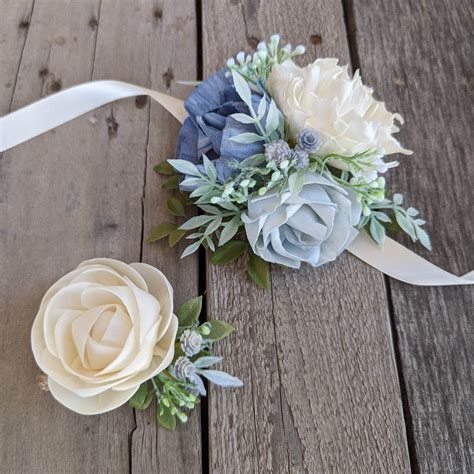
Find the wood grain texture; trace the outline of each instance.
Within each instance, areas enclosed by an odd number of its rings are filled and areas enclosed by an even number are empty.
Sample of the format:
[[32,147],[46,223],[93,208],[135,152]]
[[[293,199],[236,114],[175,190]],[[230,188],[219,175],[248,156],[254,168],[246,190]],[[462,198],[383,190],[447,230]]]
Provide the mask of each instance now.
[[[210,435],[210,470],[217,472],[407,472],[409,468],[397,375],[392,354],[385,289],[382,276],[351,256],[344,255],[334,263],[319,269],[305,267],[299,272],[274,269],[271,291],[261,291],[246,280],[241,263],[227,268],[208,267],[208,317],[224,317],[236,326],[236,331],[221,347],[228,369],[245,380],[245,387],[238,391],[211,390],[209,415]],[[303,61],[314,59],[316,55],[337,55],[345,63],[349,58],[341,2],[302,2],[220,1],[203,2],[203,49],[204,75],[208,75],[245,45],[247,50],[276,31],[292,44],[309,43],[310,47]]]
[[[414,158],[403,158],[403,166],[390,172],[393,189],[404,194],[408,202],[421,210],[433,240],[433,253],[411,245],[406,238],[403,243],[438,265],[457,274],[462,274],[474,268],[473,236],[474,226],[472,215],[474,168],[472,157],[472,124],[474,120],[472,104],[472,78],[474,71],[472,55],[472,3],[467,0],[454,2],[433,0],[378,2],[374,0],[354,0],[353,7],[356,43],[363,77],[387,103],[389,109],[400,112],[407,121],[398,137],[405,146],[414,150]],[[423,472],[472,472],[473,433],[472,429],[473,397],[472,349],[474,345],[472,314],[474,292],[471,287],[437,288],[420,288],[390,280],[390,285],[403,374],[406,387],[418,468]]]
[[[177,133],[177,125],[144,102],[130,99],[100,109],[4,154],[0,162],[1,197],[0,204],[2,274],[0,281],[3,329],[0,336],[2,377],[0,409],[2,472],[128,472],[132,468],[138,472],[175,472],[183,462],[186,466],[201,465],[199,416],[195,416],[185,429],[171,436],[156,428],[153,413],[135,415],[128,406],[101,416],[83,417],[66,410],[36,386],[37,368],[32,358],[29,341],[30,327],[41,297],[51,283],[82,260],[96,256],[114,257],[128,262],[144,259],[161,267],[177,287],[177,301],[194,295],[197,287],[196,261],[191,259],[183,266],[172,265],[172,256],[165,247],[142,247],[142,223],[146,232],[159,216],[154,207],[165,195],[151,173],[152,162],[166,157],[159,155],[171,152]],[[19,67],[10,67],[10,77],[4,79],[14,84],[12,109],[16,109],[58,89],[93,79],[112,78],[165,89],[163,75],[171,66],[180,74],[195,74],[195,54],[192,50],[193,38],[184,41],[178,33],[195,28],[193,2],[186,2],[186,26],[173,34],[165,21],[181,21],[177,12],[160,20],[157,3],[146,0],[139,2],[36,0],[25,44],[24,35],[7,35],[7,42],[1,44],[1,57],[17,56]],[[187,64],[161,52],[174,41],[188,48]],[[7,99],[0,113],[7,113],[10,105]]]

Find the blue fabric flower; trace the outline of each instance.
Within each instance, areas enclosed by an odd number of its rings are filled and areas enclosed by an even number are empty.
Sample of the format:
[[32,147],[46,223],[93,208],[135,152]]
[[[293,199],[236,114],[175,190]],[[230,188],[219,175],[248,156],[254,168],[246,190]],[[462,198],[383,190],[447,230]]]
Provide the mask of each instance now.
[[[213,75],[194,90],[185,102],[185,107],[189,115],[182,128],[178,138],[176,153],[176,159],[183,159],[198,165],[198,168],[202,169],[202,155],[205,154],[216,166],[219,181],[223,182],[237,171],[229,165],[229,160],[241,161],[253,155],[264,152],[263,141],[250,144],[235,143],[231,138],[242,133],[248,132],[257,133],[253,124],[243,124],[233,119],[230,115],[237,113],[249,114],[248,106],[244,103],[235,90],[232,77],[226,77],[226,67]],[[255,111],[257,109],[263,93],[252,90],[252,103]],[[271,99],[266,96],[267,104]]]

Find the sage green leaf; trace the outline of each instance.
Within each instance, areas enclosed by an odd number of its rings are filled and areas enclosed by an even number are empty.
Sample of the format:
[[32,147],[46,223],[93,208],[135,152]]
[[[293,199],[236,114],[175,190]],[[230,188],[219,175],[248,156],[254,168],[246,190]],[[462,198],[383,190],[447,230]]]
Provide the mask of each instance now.
[[186,160],[181,160],[171,159],[166,161],[168,161],[168,162],[174,169],[183,174],[188,175],[200,177],[202,175],[194,164]]
[[175,197],[170,197],[167,201],[166,205],[168,210],[172,215],[180,217],[186,217],[184,205],[182,201]]
[[253,281],[260,287],[266,289],[270,288],[270,273],[269,266],[268,262],[267,262],[256,255],[252,253],[249,256],[247,272]]
[[146,405],[148,396],[148,386],[147,382],[141,384],[139,388],[132,397],[129,401],[130,406],[137,409],[143,409],[147,407],[151,401]]
[[179,183],[180,179],[179,175],[175,175],[171,176],[163,183],[162,188],[169,189],[178,189],[179,187]]
[[166,161],[158,164],[153,168],[156,173],[164,175],[171,175],[175,172],[174,171],[173,167]]
[[198,320],[200,314],[202,309],[202,296],[198,296],[186,302],[182,305],[176,310],[176,314],[179,323],[179,327],[190,327],[194,322]]
[[414,240],[416,240],[416,235],[414,227],[411,221],[400,211],[396,210],[395,213],[396,220],[398,224],[404,232],[405,232]]
[[181,258],[184,258],[190,255],[196,251],[200,246],[202,242],[201,241],[197,241],[187,247],[186,248],[183,252],[181,256]]
[[258,120],[262,120],[265,114],[266,110],[266,98],[264,94],[261,99],[258,106],[257,116]]
[[221,321],[216,320],[212,320],[207,322],[210,324],[211,328],[209,335],[206,335],[205,338],[214,341],[220,340],[224,338],[230,334],[234,329],[234,327],[228,323]]
[[226,265],[231,263],[241,256],[244,252],[247,247],[248,247],[248,243],[243,241],[237,240],[228,242],[217,250],[209,259],[210,263],[217,265]]
[[279,124],[279,119],[280,113],[274,101],[272,99],[271,101],[266,121],[266,134],[269,135],[271,134],[278,128]]
[[206,155],[203,154],[203,161],[205,170],[207,175],[211,180],[213,182],[215,182],[217,178],[217,172],[215,167],[212,162],[208,159]]
[[161,223],[152,229],[149,235],[145,241],[147,243],[151,243],[159,240],[166,237],[178,227],[174,224],[166,223]]
[[220,226],[222,222],[222,217],[220,216],[216,216],[213,221],[209,224],[205,230],[205,235],[209,235],[216,231]]
[[168,242],[170,247],[174,247],[184,236],[186,234],[186,230],[178,229],[176,229],[169,234]]
[[383,226],[377,219],[373,218],[370,222],[370,233],[375,242],[381,247],[383,247],[384,242],[385,238],[385,229]]
[[247,124],[251,124],[255,123],[255,119],[250,116],[243,113],[235,113],[230,116],[239,123]]
[[232,75],[234,84],[236,91],[241,98],[250,108],[252,107],[251,94],[251,90],[247,82],[239,73],[232,69]]
[[240,163],[241,168],[248,167],[257,167],[266,161],[265,155],[263,154],[256,154],[247,158]]
[[289,188],[290,192],[294,195],[298,195],[302,189],[304,184],[305,172],[304,170],[300,170],[295,173],[291,174],[291,175],[288,181]]
[[163,427],[169,431],[174,431],[176,427],[176,419],[174,415],[172,415],[169,409],[161,405],[157,409],[157,420]]
[[246,132],[232,137],[229,139],[237,143],[248,144],[255,143],[259,141],[264,141],[263,137],[255,133]]
[[206,224],[214,219],[216,217],[213,215],[198,215],[200,216],[195,216],[191,218],[184,223],[178,228],[181,230],[189,230],[200,227]]
[[240,215],[235,215],[231,220],[224,224],[223,229],[219,238],[218,245],[222,246],[232,239],[238,231],[240,226],[241,221],[240,219]]
[[431,251],[432,247],[431,242],[429,236],[425,230],[417,226],[416,230],[416,234],[419,241],[427,250]]

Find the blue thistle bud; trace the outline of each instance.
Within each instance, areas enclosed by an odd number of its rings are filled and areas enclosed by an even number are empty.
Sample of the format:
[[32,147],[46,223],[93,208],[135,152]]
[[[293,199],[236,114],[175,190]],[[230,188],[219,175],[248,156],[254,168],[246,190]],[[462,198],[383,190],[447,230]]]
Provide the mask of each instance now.
[[309,163],[309,157],[308,152],[298,147],[293,150],[291,158],[294,160],[294,168],[298,170],[304,169],[308,167]]
[[190,357],[198,353],[201,349],[202,341],[202,337],[200,333],[194,330],[186,329],[182,334],[180,338],[181,347],[184,353],[189,357]]
[[194,365],[188,358],[184,356],[180,356],[176,361],[173,367],[172,371],[175,376],[178,380],[185,381],[193,381],[195,374],[196,369]]
[[315,130],[310,128],[303,128],[299,133],[297,137],[297,143],[300,149],[304,150],[308,153],[314,153],[320,148],[321,144],[319,133]]
[[277,164],[281,163],[281,162],[289,157],[291,153],[291,150],[288,144],[283,140],[277,140],[265,145],[265,155],[267,162],[273,161]]

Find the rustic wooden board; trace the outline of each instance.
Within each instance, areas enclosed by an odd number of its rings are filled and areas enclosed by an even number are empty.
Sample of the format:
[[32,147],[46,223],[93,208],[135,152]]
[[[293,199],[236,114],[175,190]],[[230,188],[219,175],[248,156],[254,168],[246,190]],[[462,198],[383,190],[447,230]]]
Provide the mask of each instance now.
[[[405,194],[409,202],[421,210],[433,239],[433,253],[423,251],[406,240],[402,241],[434,263],[455,273],[462,274],[474,268],[473,238],[474,226],[472,215],[474,168],[472,157],[472,124],[474,120],[472,105],[472,76],[474,71],[472,57],[472,3],[467,0],[440,2],[433,0],[380,2],[373,0],[354,0],[353,5],[356,44],[363,77],[386,101],[390,109],[399,111],[407,121],[399,137],[405,145],[415,151],[414,158],[403,158],[403,167],[391,172],[393,188]],[[402,370],[408,405],[410,440],[413,445],[414,467],[422,472],[472,472],[472,454],[473,432],[469,414],[474,411],[473,398],[472,348],[474,344],[472,323],[473,287],[436,289],[412,287],[390,280],[390,285]]]
[[[37,368],[31,355],[29,340],[30,327],[42,294],[53,281],[84,259],[102,255],[130,261],[144,260],[157,265],[167,273],[176,288],[176,301],[181,302],[197,293],[197,260],[189,259],[178,267],[166,247],[142,247],[142,237],[161,216],[157,203],[166,195],[153,175],[152,166],[172,153],[179,127],[154,106],[151,110],[145,101],[132,99],[105,107],[4,154],[0,162],[1,190],[0,206],[2,275],[0,281],[2,308],[1,357],[2,377],[0,409],[2,472],[107,472],[149,471],[182,472],[182,466],[201,466],[199,413],[191,419],[186,429],[170,435],[156,428],[152,411],[135,415],[127,406],[102,416],[82,417],[66,410],[36,386]],[[167,90],[168,67],[177,74],[193,78],[196,72],[195,20],[194,1],[182,3],[179,12],[169,7],[170,2],[120,2],[92,0],[81,2],[36,0],[26,33],[20,23],[31,12],[32,4],[18,3],[18,9],[7,8],[8,15],[2,17],[1,57],[9,67],[1,73],[2,86],[8,84],[5,101],[2,90],[1,114],[20,107],[56,90],[91,79],[114,78]],[[3,23],[12,21],[21,31],[17,34],[3,29]],[[174,44],[184,49],[177,55],[163,52]],[[172,93],[179,95],[187,92],[173,88]]]
[[[246,280],[241,263],[227,268],[208,266],[208,317],[224,317],[236,326],[236,331],[221,348],[227,368],[245,380],[246,386],[240,391],[211,390],[209,403],[210,447],[210,472],[366,472],[407,472],[409,467],[398,380],[392,353],[386,297],[383,277],[356,259],[345,255],[335,263],[319,269],[305,268],[298,272],[274,270],[271,290],[263,292]],[[259,40],[279,31],[291,44],[306,43],[311,45],[304,61],[314,59],[316,55],[337,55],[344,63],[349,61],[342,6],[338,1],[319,2],[303,1],[299,2],[219,1],[203,2],[203,47],[204,75],[209,75],[242,47],[256,46]]]

